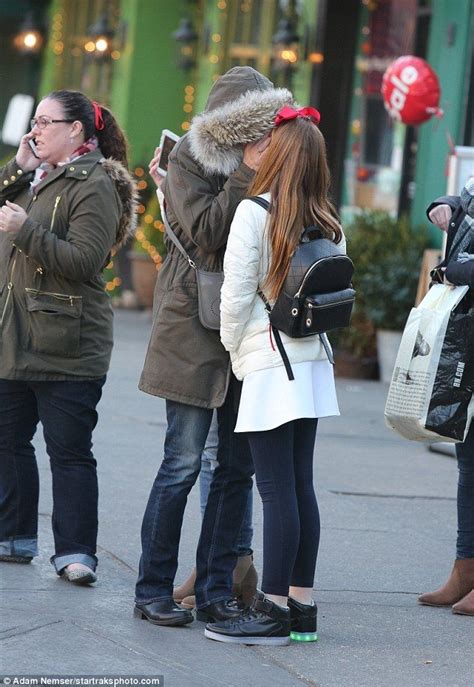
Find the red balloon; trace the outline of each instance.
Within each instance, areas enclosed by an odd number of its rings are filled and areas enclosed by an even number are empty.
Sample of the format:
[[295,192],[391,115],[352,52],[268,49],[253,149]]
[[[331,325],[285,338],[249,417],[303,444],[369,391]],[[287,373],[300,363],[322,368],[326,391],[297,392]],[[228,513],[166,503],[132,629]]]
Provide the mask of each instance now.
[[425,122],[434,115],[439,116],[443,114],[439,107],[440,89],[438,78],[435,72],[425,60],[414,56],[402,56],[393,62],[384,73],[381,90],[385,106],[391,117],[409,125],[416,125]]

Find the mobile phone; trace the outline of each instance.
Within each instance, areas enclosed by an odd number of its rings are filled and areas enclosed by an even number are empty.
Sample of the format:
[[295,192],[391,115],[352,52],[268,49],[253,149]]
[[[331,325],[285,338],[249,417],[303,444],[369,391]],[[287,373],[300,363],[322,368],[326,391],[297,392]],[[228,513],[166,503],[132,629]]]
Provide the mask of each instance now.
[[157,170],[162,176],[166,176],[167,172],[169,157],[170,154],[180,137],[171,131],[166,129],[164,129],[162,133],[160,142],[159,146],[161,150],[160,155],[159,162],[158,160]]
[[36,147],[33,139],[28,139],[28,144],[33,154],[36,159],[40,159],[37,153]]

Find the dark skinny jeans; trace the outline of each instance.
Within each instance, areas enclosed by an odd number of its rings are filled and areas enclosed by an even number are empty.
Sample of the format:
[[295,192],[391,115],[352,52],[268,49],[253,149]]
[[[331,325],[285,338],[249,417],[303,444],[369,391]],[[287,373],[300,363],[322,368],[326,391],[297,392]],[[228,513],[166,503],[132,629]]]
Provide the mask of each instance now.
[[257,486],[263,503],[264,523],[264,552],[262,590],[269,594],[287,596],[290,586],[313,588],[320,533],[320,523],[318,507],[313,485],[313,456],[318,419],[298,419],[268,431],[247,433],[255,469]]
[[456,551],[457,559],[474,558],[474,421],[472,421],[469,432],[463,444],[456,444],[456,450],[459,470],[457,500],[458,526],[458,531]]

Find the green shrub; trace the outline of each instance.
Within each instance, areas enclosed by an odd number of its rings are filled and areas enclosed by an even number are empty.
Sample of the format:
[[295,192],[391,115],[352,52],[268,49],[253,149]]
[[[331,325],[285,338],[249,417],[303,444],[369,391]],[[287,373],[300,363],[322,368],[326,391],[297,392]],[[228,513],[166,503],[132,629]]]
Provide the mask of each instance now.
[[357,310],[365,314],[378,329],[402,330],[410,311],[414,305],[419,277],[420,268],[424,250],[429,247],[428,235],[424,227],[414,229],[406,217],[395,219],[383,211],[365,211],[356,217],[354,221],[346,228],[347,250],[355,265],[354,286],[357,292]]

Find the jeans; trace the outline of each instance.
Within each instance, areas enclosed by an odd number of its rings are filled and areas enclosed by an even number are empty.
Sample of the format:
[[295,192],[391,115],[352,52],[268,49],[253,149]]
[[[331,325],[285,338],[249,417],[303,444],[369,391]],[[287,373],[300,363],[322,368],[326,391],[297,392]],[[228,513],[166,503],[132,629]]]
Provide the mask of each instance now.
[[[141,530],[142,552],[136,589],[136,603],[141,605],[172,597],[173,585],[178,563],[178,551],[183,517],[188,495],[196,481],[201,468],[201,459],[211,423],[213,410],[166,400],[168,426],[165,440],[164,457],[153,485],[145,512]],[[232,574],[237,558],[237,541],[252,483],[253,467],[247,440],[242,436],[234,433],[236,410],[234,399],[236,380],[232,379],[223,407],[217,409],[219,443],[217,461],[203,519],[197,552],[195,593],[198,608],[231,597],[232,593]]]
[[458,464],[458,484],[457,501],[458,529],[456,551],[456,558],[462,559],[467,558],[474,558],[474,419],[464,442],[456,445],[456,449]]
[[[217,466],[218,432],[217,414],[214,413],[203,453],[201,459],[201,468],[199,484],[200,490],[200,505],[203,518],[214,472]],[[237,544],[238,556],[252,555],[252,545],[253,529],[252,525],[253,509],[253,497],[252,490],[250,490],[243,520]]]
[[320,533],[320,522],[318,506],[313,485],[313,456],[318,419],[299,419],[286,423],[270,431],[252,432],[247,434],[255,467],[257,485],[263,504],[264,526],[264,553],[262,590],[268,594],[288,596],[289,586],[313,588]]
[[98,491],[96,465],[92,452],[92,433],[97,421],[96,407],[100,399],[105,381],[105,377],[98,379],[75,381],[32,381],[0,380],[0,553],[8,555],[37,556],[39,480],[34,448],[32,442],[39,421],[41,421],[52,473],[53,493],[52,525],[56,554],[50,559],[58,573],[70,563],[81,562],[95,570],[97,563],[96,555]]

